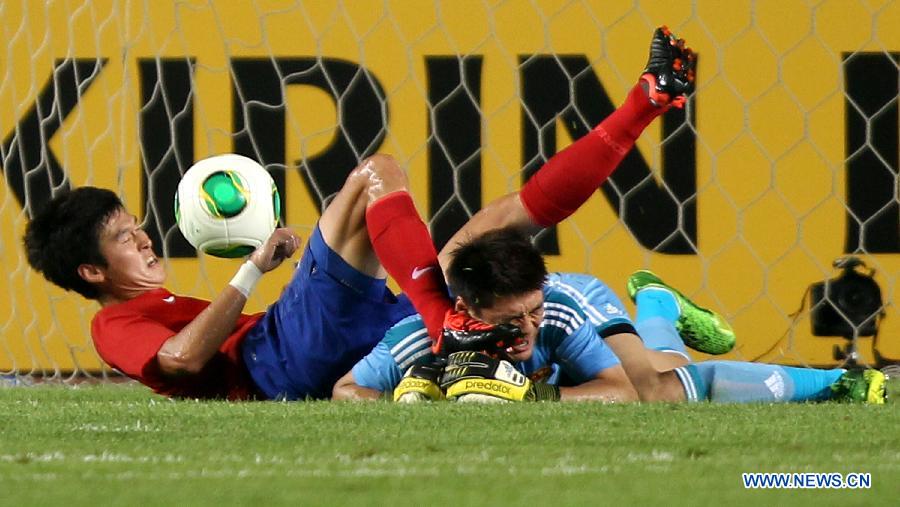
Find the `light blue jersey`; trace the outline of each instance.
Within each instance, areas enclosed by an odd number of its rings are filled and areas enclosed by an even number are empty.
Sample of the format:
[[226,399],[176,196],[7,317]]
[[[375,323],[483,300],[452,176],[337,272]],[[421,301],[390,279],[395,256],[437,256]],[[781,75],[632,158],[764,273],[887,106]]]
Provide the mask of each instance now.
[[[619,364],[619,360],[600,336],[606,336],[614,329],[633,328],[633,324],[620,300],[604,283],[589,275],[569,273],[552,273],[548,277],[543,289],[544,297],[544,315],[530,360],[516,363],[517,369],[533,380],[564,386],[578,385],[595,377],[599,372]],[[357,385],[385,392],[393,389],[400,381],[403,374],[411,365],[432,362],[431,341],[420,315],[412,315],[400,321],[387,331],[380,343],[351,369]]]

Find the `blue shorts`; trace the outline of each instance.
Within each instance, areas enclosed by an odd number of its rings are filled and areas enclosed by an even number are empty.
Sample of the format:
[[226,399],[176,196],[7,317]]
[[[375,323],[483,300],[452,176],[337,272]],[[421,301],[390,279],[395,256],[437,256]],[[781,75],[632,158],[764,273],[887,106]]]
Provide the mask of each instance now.
[[267,309],[265,316],[250,329],[242,345],[242,354],[249,373],[260,390],[270,399],[330,398],[333,384],[377,345],[391,325],[416,312],[404,294],[396,298],[387,287],[385,280],[370,277],[353,268],[325,243],[317,226],[309,239],[306,249],[292,279],[277,301]]

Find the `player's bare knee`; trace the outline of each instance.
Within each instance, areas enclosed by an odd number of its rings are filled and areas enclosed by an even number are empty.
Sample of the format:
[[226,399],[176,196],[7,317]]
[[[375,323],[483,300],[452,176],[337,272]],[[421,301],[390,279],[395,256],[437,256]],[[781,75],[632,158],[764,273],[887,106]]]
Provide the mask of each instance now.
[[678,393],[681,387],[680,383],[672,372],[667,372],[661,374],[649,375],[634,384],[641,401],[648,402],[665,402],[678,401]]
[[367,188],[368,202],[372,202],[385,195],[398,190],[404,190],[408,188],[408,180],[405,172],[391,155],[383,154],[376,154],[365,159],[351,174],[351,178],[359,178]]

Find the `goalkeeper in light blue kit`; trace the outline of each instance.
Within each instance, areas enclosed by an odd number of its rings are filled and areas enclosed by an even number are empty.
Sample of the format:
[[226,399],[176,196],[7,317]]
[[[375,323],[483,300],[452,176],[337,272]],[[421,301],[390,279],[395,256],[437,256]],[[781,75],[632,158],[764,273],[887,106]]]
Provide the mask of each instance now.
[[[628,293],[637,304],[637,317],[633,323],[615,293],[593,276],[569,273],[546,273],[539,253],[519,231],[507,228],[487,232],[456,249],[448,271],[451,290],[458,294],[455,310],[464,310],[445,321],[444,340],[453,335],[477,342],[470,352],[452,352],[444,363],[432,353],[432,341],[420,315],[409,316],[392,327],[376,348],[353,367],[337,384],[335,398],[348,398],[337,393],[353,390],[357,398],[375,398],[387,392],[396,400],[440,399],[525,401],[576,400],[631,401],[638,399],[619,381],[620,361],[613,350],[623,355],[624,370],[644,401],[795,402],[835,399],[884,403],[884,377],[875,370],[849,373],[842,369],[824,370],[735,361],[690,362],[685,343],[705,353],[722,354],[734,346],[734,333],[717,314],[700,307],[648,271],[637,271],[628,281]],[[520,295],[504,296],[507,289],[520,284],[532,286]],[[667,366],[680,365],[668,372],[659,371]],[[470,304],[477,299],[487,304]],[[501,296],[492,295],[499,287]]]
[[[387,395],[396,400],[433,399],[524,401],[573,400],[775,402],[837,400],[883,403],[885,378],[882,372],[811,369],[732,361],[689,362],[684,344],[708,353],[721,354],[734,347],[734,333],[719,315],[700,307],[648,271],[638,271],[628,281],[628,294],[637,302],[637,319],[632,323],[614,292],[590,275],[547,274],[542,257],[521,231],[530,233],[562,221],[586,201],[630,149],[644,127],[671,106],[681,107],[693,81],[694,55],[664,27],[655,32],[646,69],[623,106],[590,133],[547,162],[520,190],[480,210],[450,241],[437,262],[427,231],[404,189],[367,210],[367,224],[376,254],[420,312],[393,325],[379,345],[336,382],[334,399],[364,399]],[[445,268],[452,300],[439,274]]]
[[[444,341],[473,338],[481,344],[461,348],[489,348],[514,362],[518,371],[530,380],[530,386],[538,392],[521,394],[538,399],[599,399],[610,401],[634,401],[637,396],[617,358],[601,337],[623,332],[635,332],[631,320],[618,298],[602,282],[588,275],[565,273],[547,274],[541,255],[519,231],[507,228],[486,232],[457,250],[449,271],[451,290],[461,294],[445,322]],[[415,314],[394,325],[375,349],[355,365],[349,375],[337,382],[340,389],[353,388],[358,397],[377,397],[382,393],[392,393],[398,384],[414,384],[430,390],[429,398],[442,398],[436,377],[431,386],[415,376],[401,377],[409,370],[441,375],[440,367],[436,368],[431,339],[421,316]],[[397,393],[398,399],[405,393],[402,387]],[[657,361],[667,361],[662,352]],[[479,302],[466,305],[465,300]]]

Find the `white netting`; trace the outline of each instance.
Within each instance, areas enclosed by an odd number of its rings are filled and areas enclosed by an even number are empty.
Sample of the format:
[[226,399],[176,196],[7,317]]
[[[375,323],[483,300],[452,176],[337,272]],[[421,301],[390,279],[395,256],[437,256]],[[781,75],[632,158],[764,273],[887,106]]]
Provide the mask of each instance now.
[[[833,365],[832,347],[847,340],[812,336],[809,305],[794,318],[808,285],[833,276],[832,259],[854,252],[875,269],[887,309],[877,348],[883,356],[900,358],[899,320],[891,317],[900,264],[898,201],[898,72],[900,4],[892,1],[753,2],[509,1],[203,1],[0,1],[0,22],[7,45],[0,59],[0,126],[3,132],[2,259],[6,267],[0,316],[0,370],[8,375],[65,377],[72,372],[106,373],[90,343],[89,327],[96,305],[50,286],[28,268],[19,242],[30,209],[66,186],[95,185],[114,189],[146,223],[168,264],[172,291],[210,298],[236,270],[236,263],[193,256],[173,224],[171,199],[179,176],[196,158],[236,151],[264,162],[282,188],[286,223],[304,234],[310,231],[321,207],[360,158],[377,151],[394,154],[408,170],[417,203],[441,243],[480,205],[515,188],[546,159],[598,122],[622,100],[642,69],[652,28],[666,22],[699,53],[698,90],[687,111],[653,123],[611,182],[569,221],[539,238],[553,269],[591,272],[623,292],[625,278],[636,268],[650,268],[700,302],[726,314],[739,334],[739,347],[728,357]],[[266,276],[250,307],[256,311],[276,297],[288,274]],[[858,339],[862,362],[875,361],[871,337]]]

